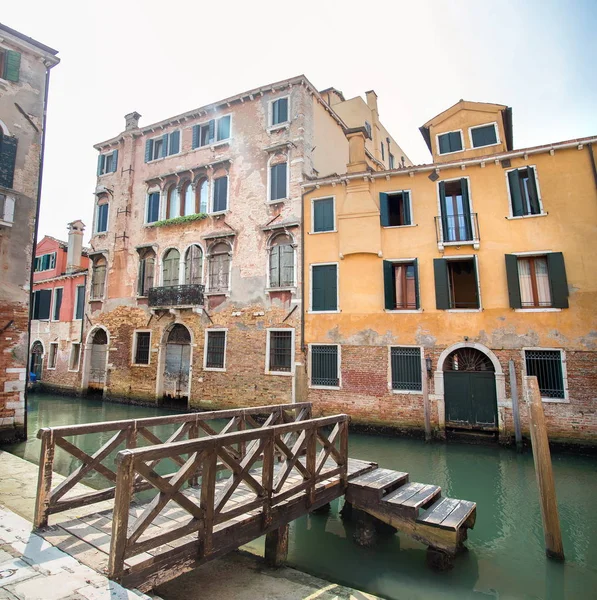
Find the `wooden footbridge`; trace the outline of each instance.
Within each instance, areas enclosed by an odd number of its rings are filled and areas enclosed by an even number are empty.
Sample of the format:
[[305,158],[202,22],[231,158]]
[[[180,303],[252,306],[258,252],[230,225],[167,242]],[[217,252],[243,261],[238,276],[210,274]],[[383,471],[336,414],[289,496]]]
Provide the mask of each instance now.
[[[273,565],[284,561],[288,542],[288,523],[346,494],[347,505],[357,509],[363,528],[374,528],[382,521],[420,541],[443,556],[452,557],[463,547],[467,529],[474,525],[476,504],[442,497],[439,487],[408,482],[408,474],[379,468],[376,463],[349,458],[348,415],[312,418],[310,403],[293,404],[186,414],[171,416],[46,428],[37,433],[42,442],[35,519],[35,526],[49,542],[61,542],[64,550],[82,545],[94,549],[94,567],[126,586],[146,590],[266,534],[266,560]],[[57,446],[81,463],[67,478],[53,486],[54,457]],[[98,434],[105,443],[90,456],[75,443],[88,434]],[[97,491],[81,485],[92,474],[101,474],[112,486]],[[74,508],[86,514],[75,519],[61,519],[49,527],[49,517]],[[164,442],[154,430],[167,425],[179,426]]]

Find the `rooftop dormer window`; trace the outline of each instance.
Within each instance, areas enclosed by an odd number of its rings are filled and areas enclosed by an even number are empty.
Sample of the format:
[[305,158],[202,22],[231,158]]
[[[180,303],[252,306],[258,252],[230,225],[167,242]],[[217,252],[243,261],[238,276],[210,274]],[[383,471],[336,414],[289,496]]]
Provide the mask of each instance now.
[[470,132],[471,144],[473,148],[477,148],[495,145],[499,143],[497,127],[496,123],[490,123],[490,124],[473,127],[470,128]]
[[441,154],[447,154],[462,151],[463,147],[462,132],[458,130],[456,131],[449,132],[437,135],[438,153]]

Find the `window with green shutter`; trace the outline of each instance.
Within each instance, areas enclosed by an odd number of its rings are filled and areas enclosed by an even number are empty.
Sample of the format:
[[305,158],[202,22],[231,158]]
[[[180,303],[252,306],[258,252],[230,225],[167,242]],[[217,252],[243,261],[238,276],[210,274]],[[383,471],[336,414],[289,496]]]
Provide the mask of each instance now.
[[395,227],[399,226],[412,225],[411,210],[411,204],[410,191],[398,191],[400,192],[380,193],[380,218],[382,227]]
[[480,309],[476,265],[475,258],[472,259],[434,259],[434,269],[436,300],[436,306],[437,310],[456,309]]
[[444,154],[461,151],[463,148],[462,135],[460,131],[454,131],[438,135],[437,139],[438,139],[439,154]]
[[175,130],[169,134],[168,139],[168,150],[167,154],[170,155],[178,154],[180,150],[180,130]]
[[419,308],[418,275],[418,260],[403,262],[383,261],[385,310],[414,310]]
[[417,347],[392,347],[390,351],[391,367],[391,385],[393,390],[402,391],[422,391],[421,349]]
[[492,124],[471,128],[470,130],[472,145],[475,148],[498,144],[497,131],[497,125],[493,122]]
[[18,141],[16,137],[4,135],[0,128],[0,186],[7,188],[12,188],[13,184]]
[[228,206],[228,176],[224,176],[214,180],[213,210],[212,212],[221,212],[227,210]]
[[279,234],[272,239],[271,243],[270,254],[269,287],[273,288],[290,287],[295,285],[294,278],[294,248],[291,238],[285,234]]
[[32,319],[37,320],[50,320],[50,313],[52,290],[48,289],[43,290],[38,290],[33,293],[33,302]]
[[288,98],[286,97],[284,98],[280,98],[272,102],[272,106],[271,125],[273,126],[285,123],[288,121]]
[[313,233],[334,231],[335,227],[334,198],[324,198],[322,199],[313,200]]
[[311,345],[311,385],[315,386],[332,387],[339,387],[339,367],[338,363],[339,349],[338,345]]
[[338,310],[337,283],[337,265],[324,264],[322,265],[312,265],[311,270],[311,311],[316,312],[334,311]]
[[20,73],[21,54],[18,52],[10,50],[0,50],[0,72],[3,79],[13,82],[18,82]]
[[217,120],[217,141],[222,141],[226,140],[230,138],[231,124],[231,117],[232,116],[228,115],[221,118]]
[[270,201],[285,199],[287,198],[287,163],[280,163],[282,164],[277,164],[270,167]]
[[537,183],[535,167],[531,166],[513,170],[507,173],[512,215],[515,217],[542,214],[541,200]]

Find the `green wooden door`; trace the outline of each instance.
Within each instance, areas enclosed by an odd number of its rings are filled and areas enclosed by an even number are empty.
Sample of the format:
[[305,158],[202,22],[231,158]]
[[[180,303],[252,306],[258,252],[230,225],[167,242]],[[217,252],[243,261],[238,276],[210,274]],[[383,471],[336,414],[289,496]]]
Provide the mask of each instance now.
[[472,429],[497,429],[497,407],[495,381],[494,372],[447,371],[444,374],[444,383],[446,422],[447,426],[460,427]]

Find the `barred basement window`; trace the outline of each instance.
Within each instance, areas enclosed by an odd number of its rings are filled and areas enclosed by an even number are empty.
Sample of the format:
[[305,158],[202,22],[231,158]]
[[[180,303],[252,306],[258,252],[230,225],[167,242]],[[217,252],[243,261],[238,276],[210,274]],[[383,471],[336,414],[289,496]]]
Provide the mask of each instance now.
[[290,372],[292,367],[292,330],[284,331],[269,331],[269,358],[268,371],[273,372]]
[[150,361],[150,342],[151,332],[136,332],[135,357],[135,364],[148,365]]
[[313,345],[311,348],[311,385],[318,386],[335,387],[339,387],[338,346],[334,345]]
[[526,371],[527,376],[536,376],[542,397],[547,398],[565,399],[565,395],[563,371],[562,358],[562,353],[558,350],[524,350],[525,355]]
[[412,391],[422,391],[421,366],[421,349],[413,347],[391,347],[391,382],[393,390]]
[[225,368],[226,331],[218,330],[214,331],[206,330],[206,351],[205,366],[206,368],[221,369]]

